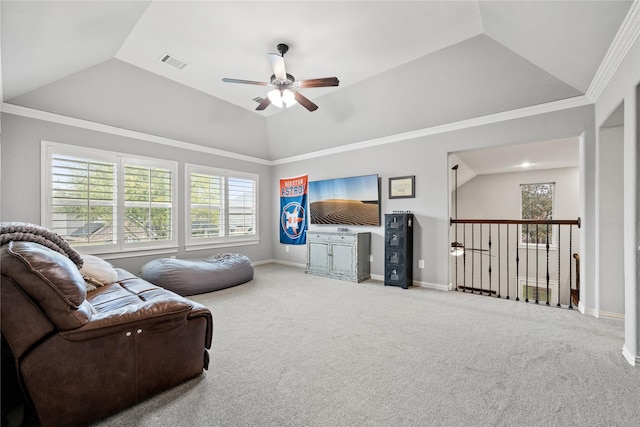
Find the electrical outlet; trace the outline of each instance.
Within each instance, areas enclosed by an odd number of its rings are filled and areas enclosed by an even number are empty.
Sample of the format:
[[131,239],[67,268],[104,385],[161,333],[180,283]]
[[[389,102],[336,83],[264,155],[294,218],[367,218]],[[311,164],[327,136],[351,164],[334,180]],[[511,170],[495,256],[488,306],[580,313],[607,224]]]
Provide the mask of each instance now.
[[369,261],[372,262],[373,262],[373,255],[370,255],[369,257]]
[[289,246],[287,246],[289,245],[285,246],[285,252],[287,252],[288,254],[289,250]]
[[418,267],[419,269],[423,269],[424,267],[424,260],[418,260]]

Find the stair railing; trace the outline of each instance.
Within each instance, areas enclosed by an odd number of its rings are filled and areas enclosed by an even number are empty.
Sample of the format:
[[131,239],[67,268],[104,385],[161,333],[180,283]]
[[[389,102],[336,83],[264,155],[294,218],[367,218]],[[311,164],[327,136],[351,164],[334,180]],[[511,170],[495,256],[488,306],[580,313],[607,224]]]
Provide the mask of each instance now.
[[[580,227],[581,219],[572,220],[518,220],[484,219],[450,219],[450,225],[455,228],[451,231],[452,241],[451,251],[454,259],[452,263],[455,290],[527,302],[543,303],[571,309],[578,303],[580,281],[579,272],[579,255],[573,252],[574,240],[574,229]],[[575,270],[573,264],[575,259]]]

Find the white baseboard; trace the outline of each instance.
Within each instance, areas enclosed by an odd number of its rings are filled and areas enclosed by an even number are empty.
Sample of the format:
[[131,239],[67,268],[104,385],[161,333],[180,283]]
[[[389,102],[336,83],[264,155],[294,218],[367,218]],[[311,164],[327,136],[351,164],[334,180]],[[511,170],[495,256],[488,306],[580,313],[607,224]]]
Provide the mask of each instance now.
[[452,290],[452,288],[451,284],[447,285],[448,284],[442,284],[419,281],[414,280],[413,283],[414,286],[418,286],[426,288],[431,289],[442,291],[448,291]]
[[[451,285],[437,284],[428,282],[413,280],[412,286],[416,286],[442,291],[447,291],[452,290]],[[371,274],[371,280],[374,280],[384,282],[384,276],[376,274]]]
[[624,320],[625,316],[623,313],[608,312],[604,311],[599,311],[599,317],[602,318],[606,318],[618,320]]
[[627,360],[630,365],[635,367],[636,366],[640,363],[640,356],[634,355],[627,349],[625,345],[623,345],[622,350],[623,357]]
[[255,266],[267,264],[276,262],[276,261],[272,259],[267,259],[269,260],[253,261],[252,260],[252,265]]
[[274,263],[282,265],[291,266],[291,267],[306,268],[306,264],[303,264],[286,261],[274,259],[272,259],[261,263],[267,264],[265,263]]
[[619,313],[603,311],[594,308],[586,307],[581,303],[578,304],[578,309],[581,313],[586,315],[590,315],[596,318],[606,318],[618,320],[624,320],[624,313]]

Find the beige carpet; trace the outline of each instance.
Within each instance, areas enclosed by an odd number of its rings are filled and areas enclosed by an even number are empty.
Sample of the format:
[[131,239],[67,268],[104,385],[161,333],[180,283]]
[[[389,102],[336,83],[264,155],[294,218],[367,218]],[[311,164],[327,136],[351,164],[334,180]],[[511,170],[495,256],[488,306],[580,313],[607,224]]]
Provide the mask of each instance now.
[[405,290],[373,281],[357,284],[309,276],[298,268],[270,264],[256,267],[254,281],[237,287],[192,297],[211,308],[214,318],[214,336],[210,369],[206,374],[97,424],[101,426],[534,426],[609,426],[636,425],[640,419],[640,368],[633,368],[622,358],[623,325],[621,321],[592,318],[573,311],[456,292],[442,292],[416,287]]

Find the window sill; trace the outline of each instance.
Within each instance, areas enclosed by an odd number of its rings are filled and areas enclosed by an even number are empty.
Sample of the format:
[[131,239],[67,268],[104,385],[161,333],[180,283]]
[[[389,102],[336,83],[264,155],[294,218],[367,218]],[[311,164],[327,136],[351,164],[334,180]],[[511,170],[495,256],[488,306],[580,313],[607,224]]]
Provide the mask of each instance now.
[[178,247],[164,247],[162,248],[157,248],[137,249],[125,250],[114,252],[107,251],[99,252],[101,251],[92,252],[88,250],[83,252],[82,248],[78,250],[81,255],[86,254],[94,255],[107,260],[110,259],[117,259],[133,257],[155,255],[174,254],[178,252]]
[[253,240],[231,241],[211,242],[199,244],[190,244],[185,246],[185,252],[212,249],[217,249],[226,247],[245,246],[256,245],[260,243],[260,239],[251,239]]

